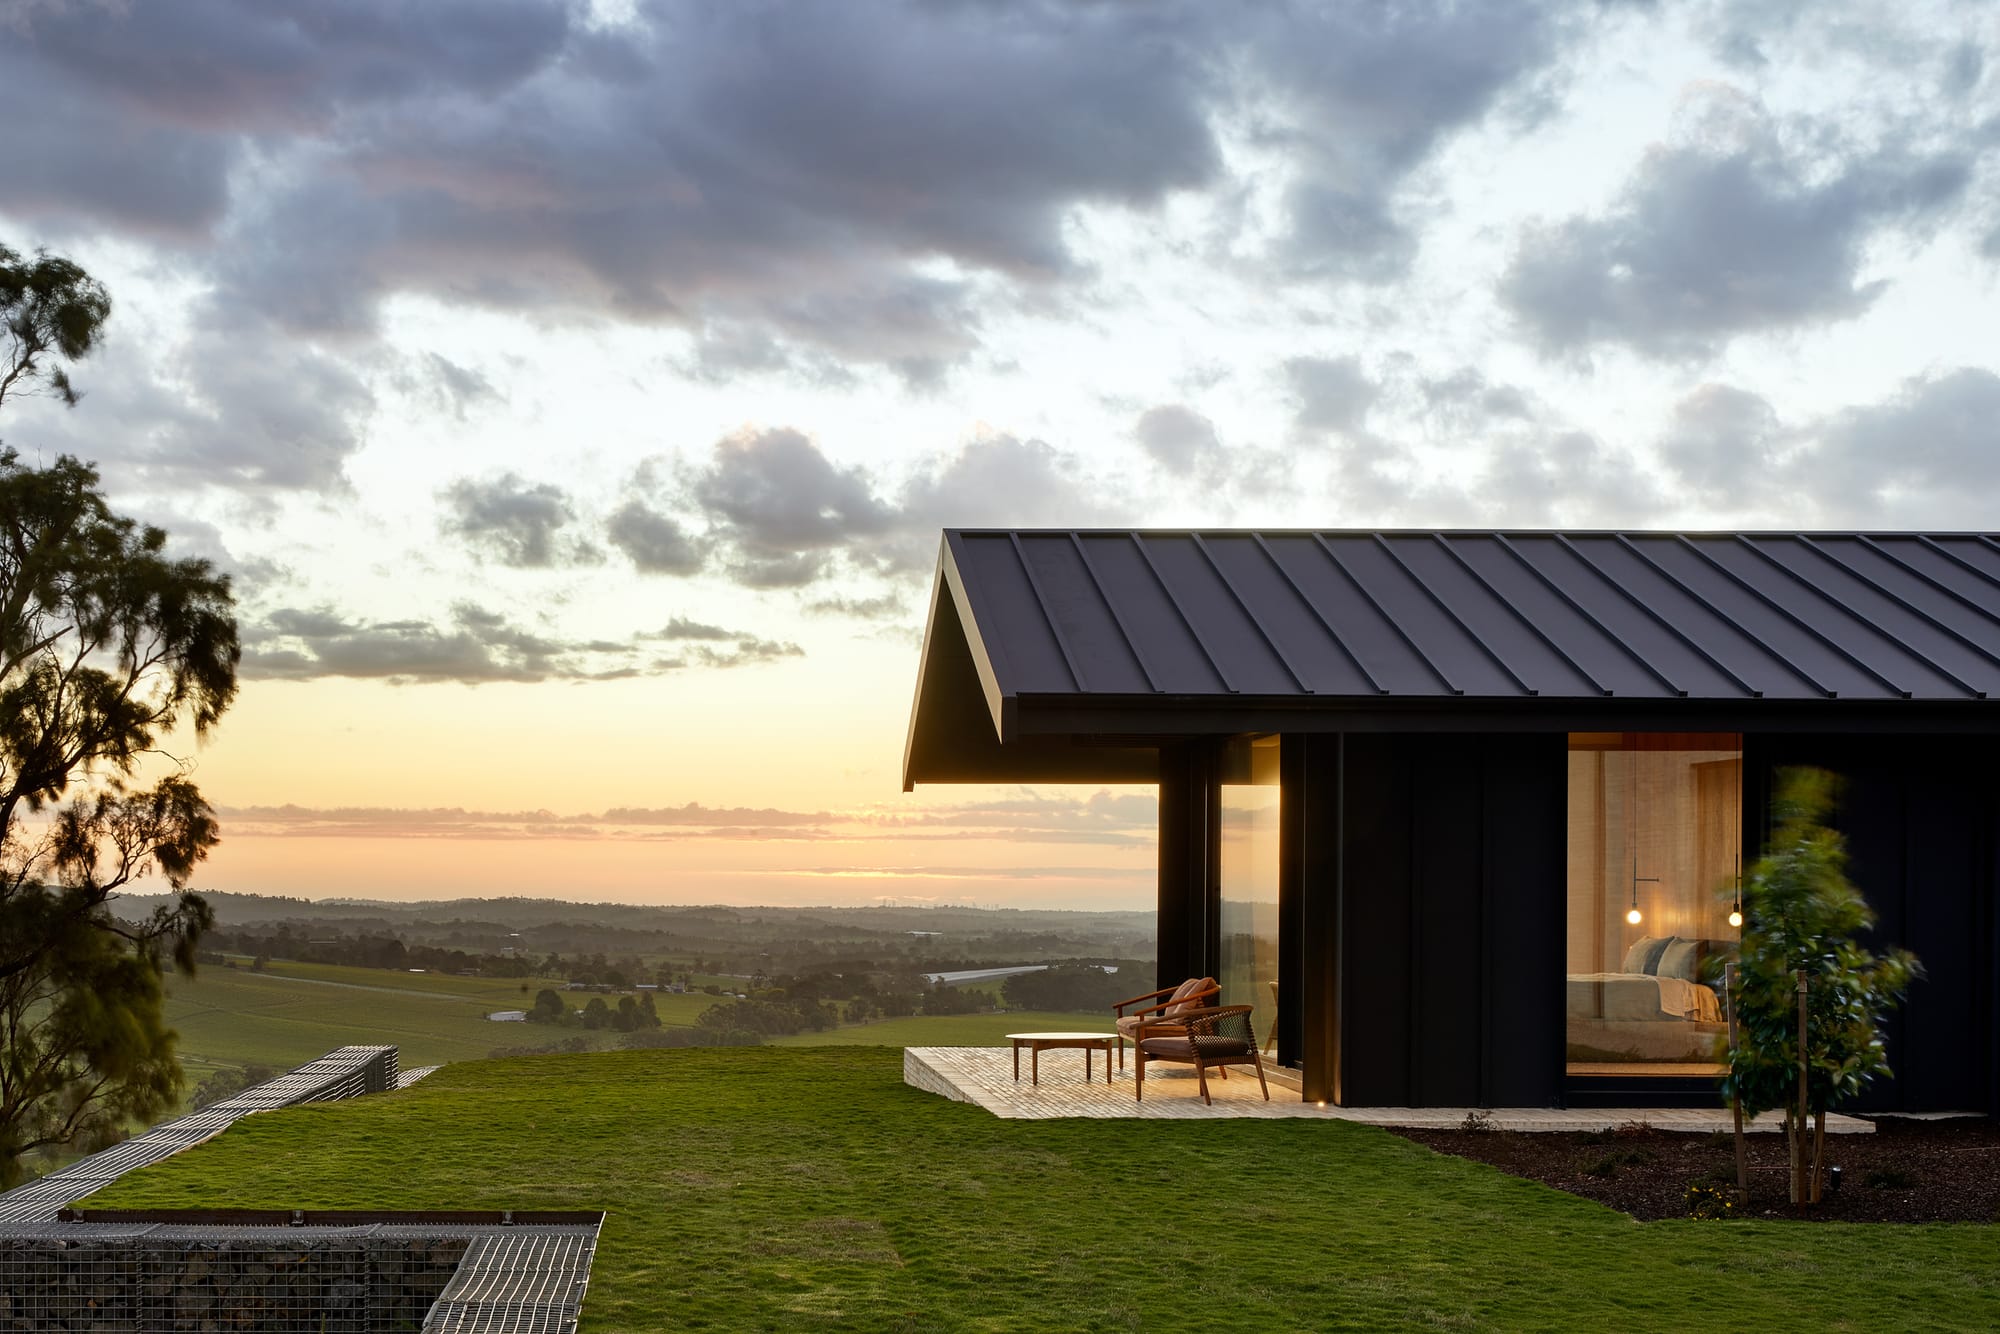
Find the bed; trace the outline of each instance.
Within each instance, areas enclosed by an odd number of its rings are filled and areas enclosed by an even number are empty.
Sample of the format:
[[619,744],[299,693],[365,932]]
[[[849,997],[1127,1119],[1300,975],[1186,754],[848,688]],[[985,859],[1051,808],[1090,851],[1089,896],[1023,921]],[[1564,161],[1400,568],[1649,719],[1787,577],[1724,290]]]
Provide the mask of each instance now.
[[1566,992],[1568,1059],[1572,1062],[1706,1062],[1714,1059],[1716,1037],[1727,1030],[1716,989],[1700,981],[1703,960],[1711,954],[1733,950],[1733,942],[1674,937],[1647,937],[1633,944],[1619,972],[1568,974]]

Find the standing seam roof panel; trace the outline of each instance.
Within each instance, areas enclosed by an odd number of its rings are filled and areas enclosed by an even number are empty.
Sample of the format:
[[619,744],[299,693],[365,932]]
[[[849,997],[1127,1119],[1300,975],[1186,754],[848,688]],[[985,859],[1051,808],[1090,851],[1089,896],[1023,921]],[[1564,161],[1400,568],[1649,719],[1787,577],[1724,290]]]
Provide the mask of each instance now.
[[1294,678],[1229,583],[1217,571],[1192,537],[1150,536],[1142,539],[1161,575],[1176,589],[1183,613],[1191,620],[1204,646],[1236,690],[1247,693],[1270,694],[1302,693],[1301,684]]
[[2000,692],[2000,637],[1995,636],[1993,626],[1972,609],[1919,578],[1907,565],[1897,562],[1891,556],[1856,539],[1835,537],[1802,537],[1797,540],[1821,559],[1854,577],[1880,586],[1884,598],[1898,600],[1913,609],[1909,614],[1934,626],[1940,644],[1949,643],[1968,656],[1966,662],[1980,664],[1970,679],[1987,682],[1988,693]]
[[[1089,677],[1075,683],[1052,627],[1007,537],[955,536],[952,549],[970,608],[1004,691],[1055,692],[1090,689]],[[974,626],[965,626],[966,634],[974,634]]]
[[1328,535],[1327,543],[1351,573],[1384,607],[1393,607],[1401,627],[1426,658],[1438,666],[1464,695],[1483,697],[1528,695],[1484,646],[1465,629],[1431,589],[1410,575],[1372,536]]
[[1057,699],[1088,696],[1329,700],[1591,700],[1698,701],[1880,704],[1899,699],[1962,704],[2000,693],[2000,542],[1974,534],[1501,532],[953,531],[945,542],[965,594],[968,636],[987,652],[1004,695]]
[[[1710,555],[1829,637],[1844,649],[1915,697],[1944,698],[1971,696],[1980,690],[1952,660],[1963,655],[1942,634],[1822,556],[1796,543],[1744,541],[1710,547]],[[1831,616],[1841,618],[1845,626],[1831,623]]]
[[1743,629],[1778,663],[1835,695],[1850,698],[1896,698],[1901,688],[1882,680],[1835,651],[1764,602],[1703,553],[1677,538],[1646,538],[1646,551],[1660,566],[1689,585]]
[[1380,694],[1379,688],[1354,661],[1340,636],[1320,616],[1279,563],[1252,537],[1226,533],[1203,535],[1210,555],[1227,575],[1252,616],[1314,693],[1365,695]]
[[1021,543],[1023,558],[1039,579],[1045,612],[1074,654],[1084,661],[1091,692],[1150,693],[1156,689],[1124,629],[1115,621],[1106,597],[1067,534],[1024,536]]

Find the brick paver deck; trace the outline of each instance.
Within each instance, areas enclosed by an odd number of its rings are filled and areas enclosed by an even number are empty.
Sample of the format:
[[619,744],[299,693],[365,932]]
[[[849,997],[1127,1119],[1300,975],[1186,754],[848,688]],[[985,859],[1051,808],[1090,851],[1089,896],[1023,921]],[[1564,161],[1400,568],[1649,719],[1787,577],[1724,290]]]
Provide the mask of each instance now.
[[[1040,1085],[1013,1079],[1009,1048],[906,1048],[903,1073],[907,1084],[955,1100],[974,1104],[1004,1119],[1039,1119],[1070,1117],[1161,1119],[1250,1118],[1314,1118],[1401,1127],[1447,1129],[1462,1126],[1471,1108],[1342,1108],[1302,1102],[1295,1085],[1271,1081],[1271,1101],[1262,1101],[1253,1071],[1233,1067],[1226,1081],[1214,1074],[1208,1079],[1213,1107],[1202,1103],[1192,1068],[1155,1063],[1148,1066],[1145,1100],[1135,1101],[1130,1056],[1111,1084],[1085,1084],[1080,1053],[1071,1064],[1054,1057],[1044,1063]],[[1641,1121],[1657,1129],[1706,1134],[1730,1129],[1727,1109],[1645,1108],[1545,1109],[1486,1109],[1486,1123],[1491,1129],[1522,1131],[1593,1131]],[[1829,1133],[1872,1133],[1874,1126],[1865,1120],[1833,1114],[1826,1119]],[[1759,1133],[1781,1131],[1782,1117],[1770,1112],[1747,1127]]]

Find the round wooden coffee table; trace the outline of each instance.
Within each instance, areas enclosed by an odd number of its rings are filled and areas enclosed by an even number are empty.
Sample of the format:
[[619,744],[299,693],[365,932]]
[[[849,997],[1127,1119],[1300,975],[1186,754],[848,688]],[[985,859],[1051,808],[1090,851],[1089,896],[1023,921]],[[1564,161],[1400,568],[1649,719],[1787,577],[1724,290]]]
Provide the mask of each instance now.
[[1013,1079],[1019,1081],[1019,1052],[1025,1045],[1031,1052],[1031,1083],[1038,1084],[1038,1061],[1041,1050],[1071,1048],[1084,1050],[1086,1059],[1086,1083],[1092,1080],[1092,1053],[1100,1049],[1106,1054],[1106,1085],[1112,1082],[1112,1043],[1119,1043],[1122,1052],[1122,1041],[1116,1033],[1060,1032],[1031,1032],[1008,1035],[1013,1047]]

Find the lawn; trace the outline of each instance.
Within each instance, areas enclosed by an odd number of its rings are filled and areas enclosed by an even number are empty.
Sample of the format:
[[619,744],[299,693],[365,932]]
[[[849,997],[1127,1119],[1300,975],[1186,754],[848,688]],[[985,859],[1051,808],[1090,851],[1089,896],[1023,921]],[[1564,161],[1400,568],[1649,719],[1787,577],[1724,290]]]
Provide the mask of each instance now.
[[[264,973],[205,964],[193,979],[175,975],[168,980],[167,1023],[180,1034],[179,1047],[191,1086],[219,1065],[259,1064],[287,1070],[343,1045],[393,1043],[403,1067],[485,1058],[495,1047],[541,1045],[580,1035],[611,1046],[619,1035],[486,1020],[489,1011],[527,1008],[547,981],[511,979],[475,978],[273,960]],[[655,1006],[665,1024],[689,1024],[716,999],[703,995],[658,994]],[[564,993],[571,1006],[581,1006],[589,998],[583,993]]]
[[1594,1204],[1353,1124],[1313,1121],[1010,1121],[903,1086],[897,1049],[827,1047],[623,1052],[456,1064],[407,1091],[250,1117],[215,1141],[123,1179],[91,1203],[127,1207],[600,1207],[610,1210],[585,1309],[585,1331],[866,1329],[979,1331],[1394,1328],[1694,1330],[1712,1328],[2000,1328],[2000,1231],[1984,1226],[1872,1227],[1745,1222],[1638,1223]]

